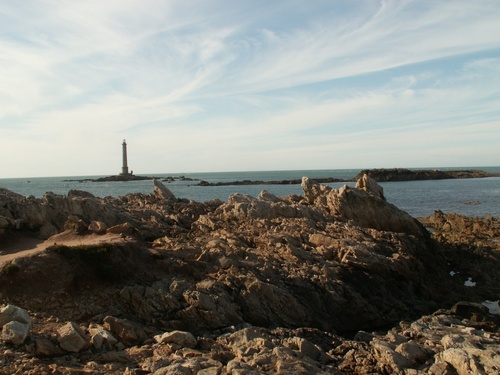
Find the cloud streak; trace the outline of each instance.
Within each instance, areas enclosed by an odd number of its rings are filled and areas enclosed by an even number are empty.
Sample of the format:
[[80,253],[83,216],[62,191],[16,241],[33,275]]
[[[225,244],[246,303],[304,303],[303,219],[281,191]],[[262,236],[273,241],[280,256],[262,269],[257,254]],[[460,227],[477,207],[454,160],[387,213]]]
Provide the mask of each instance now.
[[[500,91],[495,84],[500,79],[500,5],[495,1],[470,2],[392,1],[370,2],[305,2],[161,1],[123,1],[50,2],[40,1],[0,3],[0,157],[9,161],[9,155],[21,155],[16,162],[3,165],[0,177],[84,174],[111,174],[116,172],[121,138],[129,138],[131,153],[135,146],[135,173],[266,169],[363,168],[370,164],[387,167],[450,164],[497,164],[490,139],[499,137]],[[35,155],[44,167],[30,165]],[[455,156],[443,159],[443,150]],[[464,147],[464,138],[472,141]]]

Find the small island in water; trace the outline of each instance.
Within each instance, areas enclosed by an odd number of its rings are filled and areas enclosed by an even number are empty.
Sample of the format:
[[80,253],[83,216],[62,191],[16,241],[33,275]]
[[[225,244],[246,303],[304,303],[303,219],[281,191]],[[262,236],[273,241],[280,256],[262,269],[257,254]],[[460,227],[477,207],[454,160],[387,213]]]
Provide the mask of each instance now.
[[[427,169],[385,168],[378,169],[365,169],[360,171],[355,177],[348,179],[341,179],[328,176],[314,179],[319,183],[354,182],[366,174],[378,182],[401,181],[430,180],[475,178],[496,177],[500,177],[500,174],[491,173],[480,170],[451,170]],[[160,180],[168,183],[176,180],[187,181],[194,181],[196,180],[182,176],[178,176],[160,177],[136,175],[128,169],[127,145],[125,138],[122,144],[122,169],[120,174],[92,179],[64,180],[62,181],[97,182],[117,182],[147,180]],[[259,180],[251,180],[208,182],[201,179],[195,186],[226,186],[257,185],[297,185],[301,183],[301,178],[288,180],[273,180],[269,181]]]
[[[413,170],[401,168],[383,169],[365,169],[360,171],[355,177],[348,179],[340,179],[331,177],[315,178],[314,180],[319,183],[352,182],[356,181],[364,175],[368,175],[377,182],[402,181],[429,180],[456,179],[495,177],[500,177],[500,174],[495,174],[480,170],[450,170],[444,171],[436,169]],[[294,179],[292,180],[264,181],[260,180],[254,181],[247,180],[226,182],[218,182],[210,183],[206,181],[201,181],[196,185],[201,186],[218,186],[241,185],[277,185],[300,184],[302,179]]]

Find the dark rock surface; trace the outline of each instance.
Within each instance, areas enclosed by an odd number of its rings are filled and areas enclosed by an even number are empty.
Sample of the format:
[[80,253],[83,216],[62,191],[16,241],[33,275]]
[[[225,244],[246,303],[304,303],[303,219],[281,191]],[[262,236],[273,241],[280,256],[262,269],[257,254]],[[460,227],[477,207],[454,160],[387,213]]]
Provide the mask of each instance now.
[[[32,329],[23,344],[15,345],[5,340],[0,345],[2,371],[9,373],[198,374],[316,374],[453,374],[494,373],[500,369],[499,316],[488,311],[480,302],[498,300],[500,280],[500,224],[498,218],[471,218],[438,212],[418,221],[385,200],[382,189],[365,175],[355,188],[333,189],[305,178],[301,181],[305,196],[278,197],[264,191],[256,198],[239,194],[230,195],[228,201],[194,202],[176,198],[156,180],[155,194],[130,194],[124,197],[99,199],[85,192],[71,191],[66,197],[48,193],[41,199],[20,196],[5,190],[0,191],[0,240],[6,241],[20,235],[41,235],[64,232],[78,239],[92,238],[92,245],[66,246],[60,233],[46,241],[47,247],[28,256],[21,255],[0,265],[0,302],[26,308],[32,319]],[[108,242],[106,236],[118,236],[120,242]]]
[[500,175],[486,172],[481,170],[446,170],[446,171],[435,169],[413,170],[401,168],[394,168],[392,169],[373,169],[363,170],[358,174],[356,178],[359,178],[365,174],[379,182],[392,181],[404,181],[427,180],[452,179],[475,178],[496,177],[500,177]]

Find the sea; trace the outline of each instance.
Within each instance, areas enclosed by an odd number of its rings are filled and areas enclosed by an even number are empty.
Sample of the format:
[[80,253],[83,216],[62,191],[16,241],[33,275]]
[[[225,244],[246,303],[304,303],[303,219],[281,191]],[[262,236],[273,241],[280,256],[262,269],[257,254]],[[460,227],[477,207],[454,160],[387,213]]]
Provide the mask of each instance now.
[[[500,217],[500,177],[490,177],[486,178],[459,179],[389,182],[381,182],[387,201],[407,212],[414,217],[420,217],[432,215],[436,209],[446,213],[451,212],[474,217],[483,217],[487,216]],[[336,169],[332,170],[245,171],[241,172],[177,173],[147,174],[162,181],[176,197],[202,202],[218,199],[226,202],[231,194],[238,193],[257,197],[261,191],[266,190],[278,196],[286,196],[292,194],[303,195],[300,184],[273,185],[264,183],[268,181],[297,180],[307,175],[310,179],[323,178],[352,179],[359,173],[361,169]],[[98,197],[123,196],[129,193],[141,193],[148,194],[153,192],[153,185],[151,180],[119,182],[93,182],[89,180],[107,176],[66,176],[62,177],[11,178],[0,179],[0,188],[5,188],[22,195],[40,198],[47,192],[64,195],[73,189],[88,191]],[[258,185],[196,186],[202,180],[211,183],[241,181],[264,181]],[[500,166],[496,167],[428,168],[443,170],[475,169],[500,174]],[[325,184],[333,188],[338,188],[344,185],[355,186],[354,182]],[[168,182],[168,177],[173,177],[174,181]]]

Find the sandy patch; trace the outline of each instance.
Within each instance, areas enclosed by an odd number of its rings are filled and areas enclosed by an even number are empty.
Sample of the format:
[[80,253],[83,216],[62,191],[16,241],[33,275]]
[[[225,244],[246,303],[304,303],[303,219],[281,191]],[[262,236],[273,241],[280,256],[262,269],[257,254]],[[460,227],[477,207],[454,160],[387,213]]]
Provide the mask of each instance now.
[[45,241],[34,238],[24,237],[12,240],[0,247],[0,266],[15,259],[22,257],[26,257],[43,251],[48,247],[56,244],[68,246],[93,245],[104,243],[121,243],[128,241],[119,234],[106,233],[102,235],[94,234],[80,235],[71,230],[69,230],[53,236],[46,240]]

